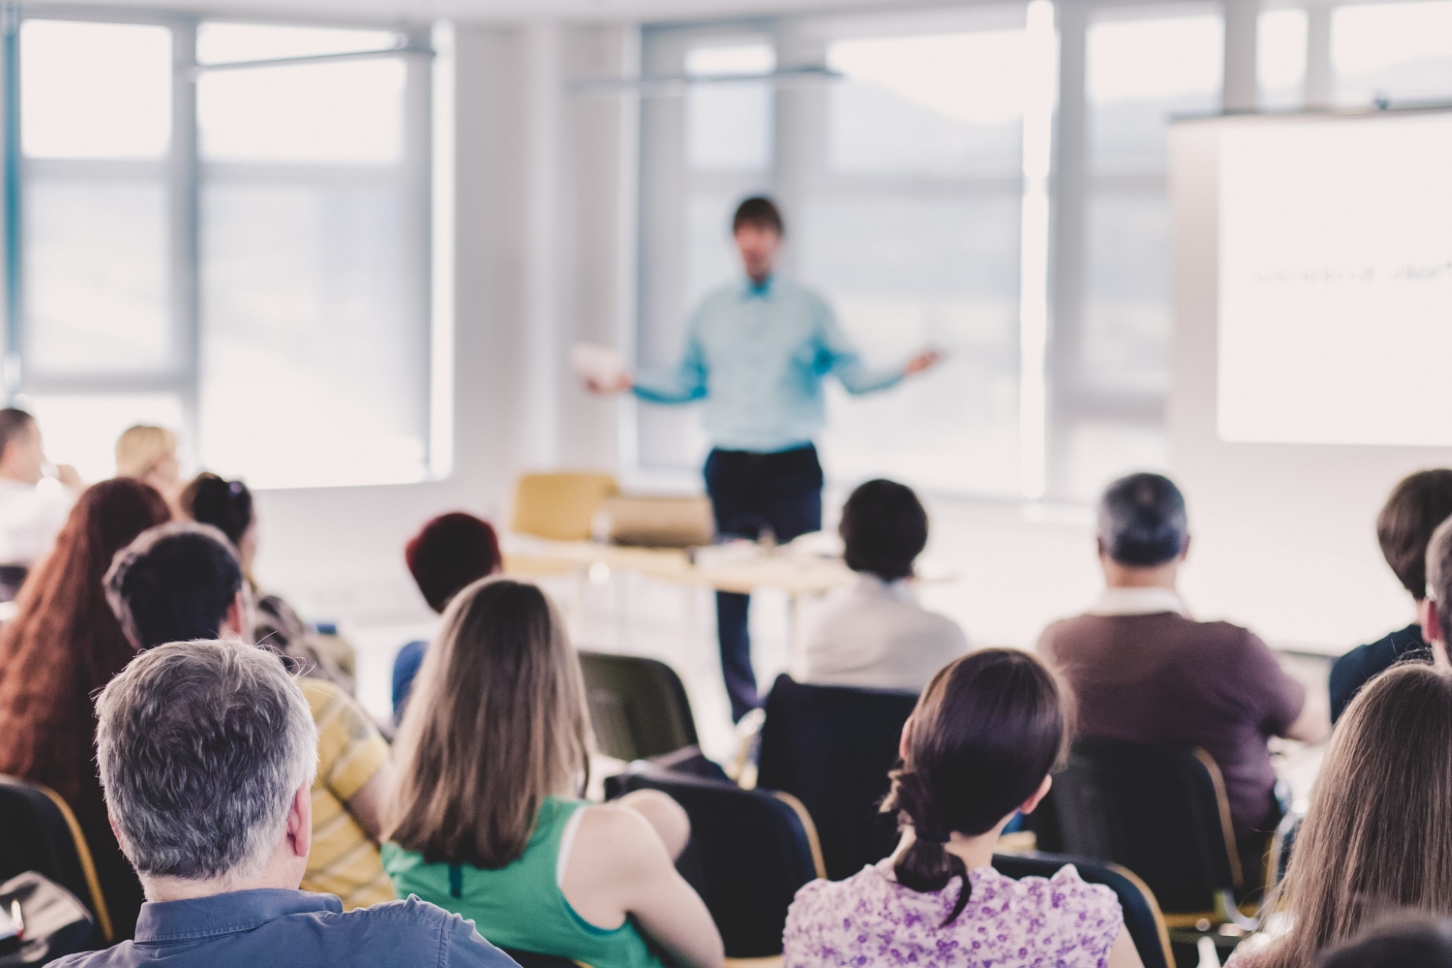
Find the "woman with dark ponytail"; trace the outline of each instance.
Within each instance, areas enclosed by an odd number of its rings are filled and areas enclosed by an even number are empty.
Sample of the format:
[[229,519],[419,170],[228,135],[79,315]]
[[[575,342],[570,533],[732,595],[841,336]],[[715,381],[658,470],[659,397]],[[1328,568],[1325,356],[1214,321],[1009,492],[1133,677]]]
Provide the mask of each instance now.
[[937,672],[903,730],[900,752],[903,766],[891,774],[892,786],[882,810],[896,813],[903,836],[894,855],[842,882],[815,881],[800,890],[790,910],[784,936],[784,968],[884,968],[908,964],[920,968],[1025,968],[1034,964],[1062,968],[1139,968],[1141,961],[1124,926],[1121,908],[1109,888],[1084,883],[1070,865],[1050,879],[1032,877],[1014,881],[991,867],[994,845],[1016,812],[1032,812],[1051,787],[1050,773],[1064,754],[1068,740],[1066,700],[1051,673],[1031,654],[1010,649],[988,649],[969,654]]

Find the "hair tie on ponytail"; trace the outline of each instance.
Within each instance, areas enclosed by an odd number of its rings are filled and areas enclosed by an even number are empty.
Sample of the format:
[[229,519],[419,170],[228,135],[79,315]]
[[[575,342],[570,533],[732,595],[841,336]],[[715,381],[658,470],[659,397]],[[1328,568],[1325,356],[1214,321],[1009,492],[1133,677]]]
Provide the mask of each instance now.
[[944,831],[935,827],[914,825],[915,839],[940,845],[946,845],[951,839],[951,832]]

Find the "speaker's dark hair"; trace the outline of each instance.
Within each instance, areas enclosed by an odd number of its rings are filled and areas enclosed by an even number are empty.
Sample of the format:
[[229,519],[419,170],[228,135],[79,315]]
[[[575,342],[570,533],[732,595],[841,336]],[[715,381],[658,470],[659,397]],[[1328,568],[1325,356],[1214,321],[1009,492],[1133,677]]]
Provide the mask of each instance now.
[[955,831],[972,837],[988,832],[1030,797],[1067,752],[1067,697],[1050,671],[1031,654],[1014,649],[985,649],[962,657],[939,671],[921,696],[908,726],[906,761],[891,774],[891,789],[881,809],[898,814],[899,826],[914,828],[914,842],[895,863],[897,882],[919,892],[941,891],[955,877],[962,878],[962,888],[944,926],[959,917],[971,897],[971,883],[962,860],[944,848]]

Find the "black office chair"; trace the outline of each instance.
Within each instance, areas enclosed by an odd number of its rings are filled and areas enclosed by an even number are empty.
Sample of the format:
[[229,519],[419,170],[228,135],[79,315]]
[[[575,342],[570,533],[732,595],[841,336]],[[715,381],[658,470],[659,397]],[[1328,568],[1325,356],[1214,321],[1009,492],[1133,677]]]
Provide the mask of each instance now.
[[637,764],[620,778],[625,792],[650,788],[667,793],[685,809],[691,822],[691,839],[676,867],[704,900],[721,934],[728,958],[763,958],[781,954],[786,914],[797,890],[810,881],[825,875],[810,816],[796,799],[782,792],[742,789],[729,782],[679,775],[645,764]]
[[1057,776],[1050,794],[1028,821],[1042,849],[1114,863],[1134,872],[1149,886],[1161,906],[1171,927],[1190,927],[1204,921],[1250,929],[1256,926],[1237,907],[1237,897],[1250,881],[1242,870],[1222,777],[1213,759],[1202,750],[1101,739],[1084,739],[1074,744],[1066,769]]
[[792,794],[805,805],[817,827],[828,876],[834,880],[848,877],[891,853],[897,841],[896,819],[879,813],[878,805],[889,789],[888,773],[897,762],[902,727],[917,702],[916,693],[800,684],[783,674],[776,681],[767,700],[765,721],[761,734],[758,785]]
[[1035,852],[996,853],[993,858],[993,867],[1006,876],[1018,879],[1030,876],[1051,878],[1066,864],[1074,864],[1081,878],[1088,883],[1105,885],[1114,891],[1123,911],[1124,921],[1145,968],[1174,968],[1169,935],[1165,920],[1153,893],[1140,878],[1125,868],[1081,857]]
[[1305,815],[1298,812],[1292,812],[1283,817],[1278,825],[1271,842],[1267,867],[1266,888],[1267,898],[1284,879],[1293,850],[1295,842]]
[[84,903],[95,919],[100,936],[95,940],[103,946],[113,943],[114,934],[109,913],[87,842],[71,809],[59,795],[45,786],[0,774],[0,884],[26,871],[34,871],[68,890]]
[[580,652],[580,658],[584,676],[590,713],[599,751],[626,762],[668,754],[699,743],[688,698],[680,678],[667,664],[643,657]]
[[522,968],[592,968],[588,964],[561,956],[547,955],[507,948],[501,948],[503,952],[511,958]]

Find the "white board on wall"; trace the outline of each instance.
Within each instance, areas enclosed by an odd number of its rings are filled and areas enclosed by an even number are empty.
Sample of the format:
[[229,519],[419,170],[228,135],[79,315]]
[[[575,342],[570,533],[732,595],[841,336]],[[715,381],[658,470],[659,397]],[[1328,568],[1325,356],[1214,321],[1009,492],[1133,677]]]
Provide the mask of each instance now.
[[1226,441],[1433,446],[1452,446],[1452,396],[1442,381],[1426,378],[1425,361],[1452,361],[1452,113],[1427,113],[1408,116],[1271,119],[1225,128],[1219,138],[1219,255],[1218,432]]

